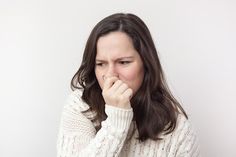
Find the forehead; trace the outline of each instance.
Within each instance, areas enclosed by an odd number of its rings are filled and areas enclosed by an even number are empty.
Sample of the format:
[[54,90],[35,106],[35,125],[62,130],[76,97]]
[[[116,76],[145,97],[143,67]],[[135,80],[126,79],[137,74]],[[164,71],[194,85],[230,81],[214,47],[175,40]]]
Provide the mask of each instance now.
[[98,57],[117,56],[130,55],[134,55],[137,53],[133,45],[132,39],[125,33],[123,32],[112,32],[108,34],[100,37],[97,42],[97,55]]

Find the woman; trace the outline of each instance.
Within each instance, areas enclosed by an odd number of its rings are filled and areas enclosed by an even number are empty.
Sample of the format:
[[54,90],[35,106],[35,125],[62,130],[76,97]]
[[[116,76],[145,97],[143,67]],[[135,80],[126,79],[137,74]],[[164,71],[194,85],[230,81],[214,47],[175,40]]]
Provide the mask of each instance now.
[[109,16],[105,18],[96,25],[89,36],[84,52],[82,63],[79,69],[72,79],[71,84],[73,91],[69,97],[63,111],[57,146],[58,150],[58,157],[105,157],[109,156],[130,157],[186,157],[199,156],[199,151],[196,136],[189,122],[185,111],[172,95],[167,86],[155,46],[150,33],[144,22],[137,15],[118,13]]

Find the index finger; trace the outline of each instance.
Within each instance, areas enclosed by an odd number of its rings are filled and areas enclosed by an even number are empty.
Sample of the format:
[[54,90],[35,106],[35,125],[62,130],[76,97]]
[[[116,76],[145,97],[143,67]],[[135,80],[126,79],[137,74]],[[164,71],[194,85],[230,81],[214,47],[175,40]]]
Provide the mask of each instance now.
[[103,90],[107,90],[107,89],[111,88],[111,87],[114,83],[114,82],[118,80],[119,78],[115,76],[111,77],[108,77],[106,78],[103,86]]

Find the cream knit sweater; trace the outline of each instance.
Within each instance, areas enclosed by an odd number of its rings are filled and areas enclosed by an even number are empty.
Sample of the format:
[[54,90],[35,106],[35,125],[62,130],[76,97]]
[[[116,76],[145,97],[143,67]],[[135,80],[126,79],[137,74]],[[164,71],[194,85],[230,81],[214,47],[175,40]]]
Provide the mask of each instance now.
[[[57,157],[195,157],[199,156],[199,149],[196,135],[189,122],[183,115],[179,115],[178,117],[176,129],[170,134],[166,135],[162,135],[163,140],[159,141],[148,140],[142,143],[137,140],[138,133],[135,124],[132,120],[133,116],[133,110],[128,108],[128,110],[106,105],[105,107],[105,111],[108,116],[106,120],[102,122],[102,128],[96,133],[95,126],[99,124],[90,120],[96,113],[81,113],[90,107],[80,99],[81,93],[79,90],[75,90],[68,98],[63,110],[61,124],[60,126],[57,144]],[[134,134],[131,133],[134,128],[135,130]]]

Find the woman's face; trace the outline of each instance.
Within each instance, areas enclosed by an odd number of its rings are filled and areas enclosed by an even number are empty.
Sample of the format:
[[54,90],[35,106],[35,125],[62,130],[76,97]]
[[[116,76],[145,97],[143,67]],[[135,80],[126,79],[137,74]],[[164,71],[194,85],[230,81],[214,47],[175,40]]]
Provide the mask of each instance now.
[[98,39],[97,44],[97,50],[95,68],[95,74],[99,84],[102,89],[103,89],[104,80],[103,76],[105,76],[105,78],[115,76],[119,79],[125,83],[132,89],[134,94],[135,94],[140,87],[142,83],[144,76],[144,70],[143,63],[138,52],[137,52],[133,46],[132,40],[126,33],[116,31],[118,32],[112,32],[103,36]]

